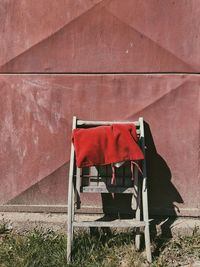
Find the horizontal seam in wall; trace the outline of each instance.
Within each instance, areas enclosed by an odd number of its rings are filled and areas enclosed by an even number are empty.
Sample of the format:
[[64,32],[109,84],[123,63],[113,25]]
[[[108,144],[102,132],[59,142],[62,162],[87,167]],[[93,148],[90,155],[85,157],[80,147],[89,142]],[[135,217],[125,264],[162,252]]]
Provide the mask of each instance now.
[[185,75],[183,74],[192,75],[199,75],[200,73],[200,72],[0,72],[0,75],[161,75],[159,74],[166,75]]

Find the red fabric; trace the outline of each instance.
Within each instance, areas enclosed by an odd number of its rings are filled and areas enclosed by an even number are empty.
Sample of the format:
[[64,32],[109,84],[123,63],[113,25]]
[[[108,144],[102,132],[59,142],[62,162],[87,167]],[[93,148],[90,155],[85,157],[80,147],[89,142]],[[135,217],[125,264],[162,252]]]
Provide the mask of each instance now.
[[93,166],[110,164],[122,161],[133,160],[140,160],[144,159],[144,156],[138,144],[137,145],[138,140],[136,132],[136,128],[134,124],[114,124],[110,126],[102,126],[85,129],[73,129],[72,139],[75,149],[77,166],[81,168],[82,167],[86,167]]

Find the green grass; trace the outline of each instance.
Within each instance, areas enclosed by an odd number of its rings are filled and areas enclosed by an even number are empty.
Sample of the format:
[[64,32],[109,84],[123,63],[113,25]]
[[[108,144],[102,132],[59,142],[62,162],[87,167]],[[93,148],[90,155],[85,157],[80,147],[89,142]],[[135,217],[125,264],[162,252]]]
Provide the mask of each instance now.
[[66,255],[66,237],[63,235],[57,234],[51,231],[45,231],[35,229],[34,231],[21,235],[12,233],[1,235],[0,242],[0,267],[41,267],[48,267],[53,266],[58,267],[65,266],[66,260],[65,253]]
[[141,267],[141,263],[145,261],[144,260],[141,254],[135,251],[133,244],[134,237],[133,233],[129,232],[128,233],[122,232],[121,233],[114,231],[111,233],[100,231],[100,233],[94,233],[90,235],[86,232],[80,232],[76,234],[74,245],[74,251],[75,255],[74,260],[71,266],[79,266],[98,267],[102,266],[106,267],[108,266],[112,267],[119,266],[130,266]]
[[[65,267],[63,266],[79,267],[83,266],[88,267],[113,267],[117,266],[126,267],[137,267],[147,266],[144,253],[136,252],[133,245],[134,235],[130,230],[128,233],[123,232],[95,231],[91,234],[86,231],[79,231],[75,233],[74,244],[74,257],[72,263],[69,265],[66,264],[66,248],[67,240],[65,235],[54,232],[50,230],[38,229],[21,234],[13,232],[7,228],[5,223],[0,224],[0,267]],[[170,240],[165,239],[161,237],[157,237],[154,241],[154,260],[151,267],[180,266],[196,260],[200,260],[200,231],[196,227],[190,236],[178,236]]]

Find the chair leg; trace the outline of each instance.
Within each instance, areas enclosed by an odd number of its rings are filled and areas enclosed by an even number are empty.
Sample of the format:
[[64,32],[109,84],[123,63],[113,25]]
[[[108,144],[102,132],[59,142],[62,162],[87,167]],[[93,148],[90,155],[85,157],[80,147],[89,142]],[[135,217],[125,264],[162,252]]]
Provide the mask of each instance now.
[[[71,261],[71,254],[73,238],[73,225],[72,221],[73,217],[73,192],[72,192],[68,194],[72,196],[70,198],[69,196],[68,205],[68,220],[67,237],[67,263],[70,263]],[[71,191],[74,189],[72,188],[70,189],[73,189],[69,191]]]
[[[73,238],[73,230],[74,212],[74,201],[75,203],[74,195],[75,197],[74,190],[74,179],[73,181],[74,171],[75,156],[74,147],[72,143],[71,146],[70,162],[69,171],[69,175],[68,194],[68,217],[67,236],[67,263],[70,263],[71,259],[71,255]],[[72,129],[75,129],[76,127],[76,118],[74,115],[72,125]]]
[[80,195],[81,179],[81,173],[82,169],[77,167],[76,170],[76,191],[75,195],[76,209],[80,209],[81,207]]
[[[74,164],[74,157],[72,156],[71,158],[69,175],[68,194],[68,216],[67,235],[67,262],[70,263],[71,259],[71,255],[73,239],[73,230],[74,212],[75,199],[74,184],[73,178]],[[74,152],[73,148],[72,147],[72,152]]]
[[68,196],[68,220],[67,237],[67,263],[70,263],[71,261],[72,246],[73,242],[73,229],[74,213],[75,199],[74,186],[72,182],[70,187],[70,185]]
[[151,247],[150,240],[150,234],[149,223],[148,206],[147,186],[147,179],[145,176],[143,179],[142,193],[143,207],[143,216],[145,223],[145,233],[144,231],[145,239],[145,244],[147,259],[150,264],[152,261]]
[[140,228],[137,227],[136,230],[135,241],[135,245],[136,251],[139,251],[141,248],[141,239]]
[[145,226],[145,233],[144,231],[145,239],[145,245],[146,251],[147,261],[150,263],[152,263],[152,257],[151,250],[150,235],[149,224],[148,222]]
[[[135,216],[136,220],[141,221],[141,194],[140,185],[138,177],[138,171],[136,167],[135,169],[135,174],[134,187],[135,191],[136,207],[136,214]],[[138,227],[136,228],[135,239],[135,246],[137,251],[139,251],[141,247],[141,239],[140,228]]]

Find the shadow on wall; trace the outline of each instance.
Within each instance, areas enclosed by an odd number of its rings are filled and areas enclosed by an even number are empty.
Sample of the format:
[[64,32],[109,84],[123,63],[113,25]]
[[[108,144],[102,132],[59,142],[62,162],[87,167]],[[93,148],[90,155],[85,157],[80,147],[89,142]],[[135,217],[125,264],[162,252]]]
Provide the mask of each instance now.
[[173,222],[177,216],[179,212],[178,207],[173,202],[179,203],[183,203],[183,199],[178,191],[171,181],[171,172],[169,167],[166,162],[157,152],[152,135],[150,128],[146,121],[144,125],[145,129],[145,135],[146,153],[147,165],[149,201],[149,208],[151,216],[157,215],[157,219],[160,214],[161,219],[155,220],[155,224],[158,224],[162,222],[164,218],[169,217],[161,227],[161,231],[162,235],[170,237],[172,236],[170,227]]

